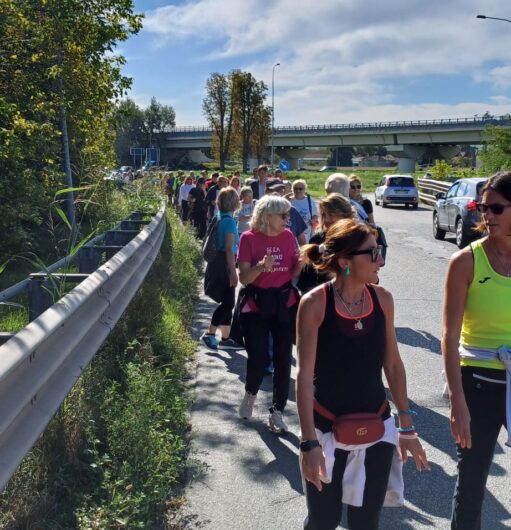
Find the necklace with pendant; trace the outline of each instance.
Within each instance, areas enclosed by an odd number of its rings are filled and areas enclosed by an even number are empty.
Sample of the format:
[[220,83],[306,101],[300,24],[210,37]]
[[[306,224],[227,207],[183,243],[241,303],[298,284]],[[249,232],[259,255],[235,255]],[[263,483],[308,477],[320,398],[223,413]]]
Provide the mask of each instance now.
[[357,331],[363,330],[363,323],[360,317],[355,317],[350,309],[349,305],[354,306],[361,304],[361,312],[363,313],[364,306],[365,300],[365,289],[362,293],[362,297],[357,301],[353,303],[348,303],[343,299],[342,294],[339,290],[335,282],[332,282],[334,287],[334,291],[337,296],[347,311],[351,318],[356,319],[354,326],[354,330]]
[[502,269],[506,271],[504,275],[507,277],[511,277],[511,269],[508,269],[507,266],[505,266],[496,250],[494,249],[492,249],[498,261],[498,262],[502,268]]

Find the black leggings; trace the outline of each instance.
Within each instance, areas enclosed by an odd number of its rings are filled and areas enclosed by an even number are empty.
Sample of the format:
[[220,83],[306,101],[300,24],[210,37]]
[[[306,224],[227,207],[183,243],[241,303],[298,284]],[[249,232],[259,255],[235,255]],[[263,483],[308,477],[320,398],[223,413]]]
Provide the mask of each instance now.
[[[503,372],[479,368],[462,367],[462,381],[465,397],[470,413],[470,427],[472,442],[472,447],[468,449],[457,445],[458,467],[458,477],[453,499],[453,510],[451,524],[452,530],[481,530],[481,512],[488,474],[492,462],[497,441],[502,426],[506,426],[506,386]],[[493,383],[479,377],[500,379],[503,383]]]
[[[380,442],[366,449],[365,465],[366,479],[362,507],[348,506],[348,530],[377,530],[381,511],[385,497],[395,446],[386,442]],[[340,523],[342,515],[342,480],[349,452],[336,448],[335,459],[331,483],[323,484],[321,493],[311,482],[305,481],[304,489],[306,496],[308,515],[304,522],[304,530],[334,530]]]
[[242,313],[242,327],[247,354],[246,391],[252,394],[257,394],[270,362],[269,351],[269,334],[271,333],[273,340],[273,363],[274,367],[273,384],[273,405],[278,411],[283,411],[287,402],[289,391],[292,354],[294,318],[287,324],[281,324],[275,319],[269,321],[263,318],[260,313]]
[[211,325],[216,327],[221,326],[230,326],[232,319],[232,313],[235,303],[235,287],[229,287],[225,289],[225,290],[219,305],[215,310],[212,316]]

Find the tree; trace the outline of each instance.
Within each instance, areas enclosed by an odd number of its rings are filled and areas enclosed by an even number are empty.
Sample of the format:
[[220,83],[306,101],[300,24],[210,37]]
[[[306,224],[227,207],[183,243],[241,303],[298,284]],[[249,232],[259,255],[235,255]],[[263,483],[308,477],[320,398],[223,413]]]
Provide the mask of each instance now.
[[260,118],[265,116],[265,101],[267,88],[263,81],[256,81],[251,73],[234,70],[231,74],[234,105],[234,135],[237,149],[240,153],[244,171],[248,170],[248,160],[253,142],[254,135],[260,125],[265,122]]
[[232,76],[227,76],[217,73],[212,73],[208,79],[206,85],[206,95],[202,103],[203,111],[209,123],[213,130],[212,139],[212,153],[219,161],[220,170],[225,170],[225,162],[229,157],[231,146],[233,122],[233,103]]
[[116,133],[115,146],[117,165],[129,165],[131,161],[130,150],[131,147],[145,147],[146,131],[144,123],[144,112],[136,105],[134,101],[128,98],[117,103],[114,109],[113,116],[113,120]]
[[65,109],[69,134],[73,176],[76,185],[101,179],[100,168],[111,163],[113,156],[113,129],[110,121],[112,101],[124,93],[132,82],[120,73],[124,58],[113,53],[116,43],[126,39],[141,28],[141,17],[134,14],[132,0],[46,0],[39,2],[28,0],[1,0],[0,8],[0,157],[2,168],[0,199],[3,210],[0,220],[0,247],[5,254],[34,249],[46,238],[41,237],[45,219],[56,190],[63,186],[60,110]]
[[479,155],[482,162],[482,169],[487,174],[492,174],[498,171],[511,169],[511,129],[494,126],[490,126],[485,129],[484,137],[487,143],[484,148],[480,151]]
[[354,152],[354,147],[344,147],[331,148],[331,155],[327,161],[327,165],[345,167],[351,167],[353,164],[352,159]]
[[257,110],[254,116],[254,130],[251,139],[250,149],[256,156],[259,161],[261,161],[267,148],[271,130],[271,117],[272,113],[271,106],[263,106]]
[[156,98],[152,96],[150,104],[144,111],[144,118],[143,122],[147,138],[147,143],[150,148],[154,145],[158,147],[161,145],[162,141],[160,134],[168,131],[175,127],[175,110],[170,106],[163,105],[157,102]]

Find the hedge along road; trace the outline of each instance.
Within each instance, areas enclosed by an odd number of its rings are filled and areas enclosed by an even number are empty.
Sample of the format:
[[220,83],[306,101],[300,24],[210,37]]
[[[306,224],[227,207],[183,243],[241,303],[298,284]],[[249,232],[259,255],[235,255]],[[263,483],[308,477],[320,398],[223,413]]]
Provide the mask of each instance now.
[[[237,418],[237,408],[242,397],[246,355],[244,351],[211,353],[199,348],[196,359],[195,386],[196,401],[191,415],[194,435],[192,457],[205,464],[188,491],[188,528],[267,530],[301,529],[306,512],[298,463],[299,430],[294,390],[290,394],[286,415],[291,431],[286,437],[276,437],[267,429],[267,409],[271,400],[271,385],[268,377],[257,399],[254,417],[250,423]],[[452,493],[455,481],[455,448],[449,430],[447,401],[442,398],[440,339],[443,284],[449,258],[458,249],[449,235],[443,243],[432,238],[432,214],[429,208],[412,209],[375,207],[375,219],[385,229],[389,245],[386,267],[380,273],[380,283],[393,293],[396,307],[396,327],[400,351],[407,370],[409,394],[412,408],[417,409],[416,425],[425,444],[432,467],[431,472],[419,474],[411,461],[405,467],[405,508],[384,508],[381,529],[448,529]],[[511,499],[509,492],[511,461],[501,433],[489,479],[481,528],[497,530],[511,527]],[[209,321],[213,305],[203,298],[198,306],[197,338]],[[293,367],[292,384],[296,380]]]

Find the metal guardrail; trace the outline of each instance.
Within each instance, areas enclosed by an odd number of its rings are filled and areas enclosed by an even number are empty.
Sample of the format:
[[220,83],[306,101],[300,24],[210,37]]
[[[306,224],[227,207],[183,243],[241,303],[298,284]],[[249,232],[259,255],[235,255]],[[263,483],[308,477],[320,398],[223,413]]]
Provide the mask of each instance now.
[[158,254],[165,232],[165,211],[163,207],[145,228],[105,263],[56,303],[37,317],[22,330],[0,347],[0,491],[4,487],[24,457],[43,431],[65,398],[120,317],[138,289]]
[[419,200],[424,203],[431,205],[435,204],[437,200],[435,195],[440,192],[447,192],[453,184],[452,182],[446,182],[423,178],[419,178],[418,181],[418,186]]

